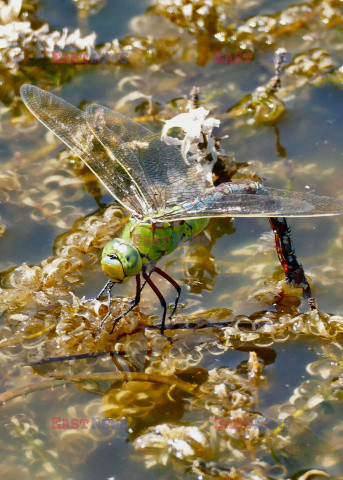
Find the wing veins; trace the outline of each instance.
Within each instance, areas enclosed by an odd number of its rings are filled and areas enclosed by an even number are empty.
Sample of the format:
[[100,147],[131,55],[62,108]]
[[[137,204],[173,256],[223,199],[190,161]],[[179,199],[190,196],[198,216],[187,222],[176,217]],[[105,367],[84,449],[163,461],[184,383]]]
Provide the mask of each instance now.
[[[124,207],[133,213],[136,213],[138,209],[138,203],[130,198],[130,193],[125,184],[122,173],[109,171],[102,159],[94,160],[93,151],[100,157],[100,153],[107,155],[106,151],[100,152],[96,152],[96,144],[100,145],[103,150],[103,148],[97,136],[89,127],[83,112],[67,102],[37,87],[30,85],[23,85],[21,89],[22,97],[27,107],[38,120],[73,151],[87,166],[105,187],[112,196]],[[73,123],[76,119],[78,122],[78,129]],[[54,112],[51,116],[46,112]],[[120,191],[120,197],[116,191],[116,190]],[[113,182],[115,176],[116,183]]]
[[[263,187],[264,190],[262,194],[254,193],[233,193],[227,194],[216,201],[215,194],[219,191],[215,188],[192,200],[187,201],[182,204],[170,209],[170,211],[153,219],[155,220],[174,221],[193,219],[220,217],[284,217],[329,216],[343,214],[343,203],[338,200],[323,196],[319,196],[309,193],[284,191],[268,187]],[[212,191],[213,195],[209,195]]]

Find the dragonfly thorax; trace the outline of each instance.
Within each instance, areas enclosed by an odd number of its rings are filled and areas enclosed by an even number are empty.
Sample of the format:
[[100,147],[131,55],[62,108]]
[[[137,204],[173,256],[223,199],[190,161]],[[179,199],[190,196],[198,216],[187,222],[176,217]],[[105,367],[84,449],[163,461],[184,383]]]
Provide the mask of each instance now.
[[119,238],[116,238],[109,241],[105,246],[103,250],[101,263],[102,269],[107,276],[115,283],[125,283],[131,277],[136,275],[142,271],[142,259],[138,249],[129,242]]

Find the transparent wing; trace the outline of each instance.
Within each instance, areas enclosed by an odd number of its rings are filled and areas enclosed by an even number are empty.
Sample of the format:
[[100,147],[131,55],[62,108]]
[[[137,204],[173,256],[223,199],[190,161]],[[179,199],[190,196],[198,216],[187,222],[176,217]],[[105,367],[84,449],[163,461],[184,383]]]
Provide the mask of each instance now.
[[205,182],[194,161],[190,161],[188,166],[181,154],[179,147],[167,145],[161,141],[159,137],[143,126],[116,112],[99,105],[93,104],[86,109],[87,120],[110,155],[119,156],[118,149],[129,150],[133,155],[125,155],[125,164],[130,168],[130,172],[139,184],[139,178],[144,176],[149,185],[149,189],[154,199],[153,211],[161,211],[168,207],[173,206],[203,193],[205,189]]
[[223,184],[218,187],[211,190],[190,201],[185,202],[175,207],[158,218],[165,221],[172,221],[211,217],[223,217],[227,216],[242,217],[246,216],[251,217],[293,217],[316,216],[328,216],[332,215],[343,214],[343,203],[333,198],[306,193],[285,191],[263,186],[263,194],[251,194],[233,193],[224,195],[219,191]]
[[140,213],[145,202],[139,195],[139,185],[137,185],[127,169],[113,157],[110,158],[107,151],[88,124],[84,113],[72,105],[60,98],[33,85],[25,84],[20,89],[22,97],[27,107],[38,119],[73,151],[87,165],[116,200],[133,213]]

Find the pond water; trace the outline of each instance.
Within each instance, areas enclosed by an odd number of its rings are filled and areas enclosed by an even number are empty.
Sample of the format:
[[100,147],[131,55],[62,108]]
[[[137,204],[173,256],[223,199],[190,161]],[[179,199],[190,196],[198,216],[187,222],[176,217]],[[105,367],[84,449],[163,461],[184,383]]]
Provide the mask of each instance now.
[[[21,83],[33,83],[79,107],[95,102],[116,110],[159,133],[166,120],[187,110],[187,99],[193,85],[199,86],[201,105],[210,111],[209,116],[220,119],[220,127],[213,132],[225,151],[215,169],[216,181],[258,179],[275,188],[310,192],[343,200],[342,138],[343,116],[341,50],[343,16],[336,2],[323,1],[291,4],[286,1],[212,2],[192,1],[60,2],[38,1],[38,11],[30,11],[31,2],[23,2],[35,29],[32,15],[55,30],[81,28],[81,37],[96,31],[98,51],[108,41],[128,55],[128,63],[51,64],[51,59],[27,57],[15,68],[2,65],[2,119],[0,135],[0,282],[1,323],[0,328],[0,479],[145,479],[175,478],[204,479],[326,478],[343,479],[342,362],[343,306],[343,229],[342,216],[290,218],[296,252],[309,279],[319,310],[309,311],[301,289],[286,285],[267,218],[213,218],[197,243],[184,244],[158,263],[182,288],[179,308],[164,336],[159,333],[162,310],[155,293],[145,287],[140,305],[122,320],[111,336],[111,324],[98,328],[106,312],[106,301],[80,301],[95,297],[106,281],[100,265],[101,250],[107,241],[118,234],[128,215],[99,184],[95,176],[28,113],[18,94]],[[250,95],[260,86],[266,86],[274,74],[273,52],[282,46],[289,53],[281,74],[281,88],[269,94],[269,102],[282,100],[283,106],[274,119],[271,112],[261,121]],[[113,287],[112,310],[118,315],[124,311],[135,292],[135,280]],[[161,279],[155,281],[170,305],[174,300],[174,290]],[[221,56],[246,51],[254,52],[250,62],[233,61]],[[93,3],[94,13],[76,9]]]

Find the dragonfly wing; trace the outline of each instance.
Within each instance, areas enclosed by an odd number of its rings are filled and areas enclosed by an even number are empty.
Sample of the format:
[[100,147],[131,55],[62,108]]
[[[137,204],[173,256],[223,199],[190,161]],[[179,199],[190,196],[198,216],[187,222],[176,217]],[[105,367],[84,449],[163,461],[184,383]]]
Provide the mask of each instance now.
[[161,209],[163,204],[159,201],[160,193],[158,186],[153,183],[145,170],[139,160],[139,152],[149,147],[149,142],[142,140],[132,140],[131,144],[139,145],[140,150],[131,148],[126,129],[126,125],[129,121],[126,117],[111,111],[99,105],[93,104],[86,108],[85,114],[89,127],[95,134],[101,143],[109,158],[119,163],[122,169],[126,171],[127,175],[131,178],[137,194],[144,200],[143,211],[146,213],[151,210],[157,212]]
[[91,170],[116,200],[133,213],[140,212],[142,200],[136,196],[132,194],[132,179],[126,170],[122,168],[120,164],[113,159],[109,157],[107,152],[95,134],[89,127],[84,113],[72,105],[60,98],[33,85],[25,84],[20,87],[21,95],[28,109],[36,116],[38,120],[50,130],[72,150]]
[[211,217],[224,217],[228,216],[239,217],[294,217],[317,216],[327,216],[343,214],[343,203],[333,198],[306,193],[286,191],[263,186],[263,193],[255,194],[243,193],[232,193],[225,195],[218,195],[219,189],[223,184],[194,199],[177,206],[169,212],[159,217],[159,220],[168,221],[172,221]]
[[189,160],[188,165],[183,158],[179,147],[165,144],[160,138],[145,127],[116,112],[99,105],[93,104],[87,108],[87,117],[90,124],[108,151],[112,151],[114,155],[118,155],[118,147],[128,149],[135,154],[125,163],[130,167],[130,172],[138,184],[142,185],[144,189],[154,196],[158,212],[169,206],[173,206],[203,193],[205,189],[205,183],[202,175],[194,161]]

